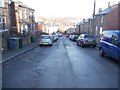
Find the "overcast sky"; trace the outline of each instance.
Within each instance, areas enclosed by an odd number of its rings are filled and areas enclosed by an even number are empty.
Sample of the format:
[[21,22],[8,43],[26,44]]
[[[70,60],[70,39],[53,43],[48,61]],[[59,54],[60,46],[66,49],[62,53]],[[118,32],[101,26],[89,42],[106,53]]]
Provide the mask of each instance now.
[[[21,1],[30,7],[34,9],[35,9],[35,15],[38,16],[47,16],[52,17],[50,16],[55,17],[81,17],[86,18],[91,17],[93,12],[93,8],[94,0],[19,0]],[[96,0],[96,13],[98,13],[98,8],[103,8],[103,9],[107,8],[108,4],[109,1],[113,1],[117,2],[120,1],[120,0]]]

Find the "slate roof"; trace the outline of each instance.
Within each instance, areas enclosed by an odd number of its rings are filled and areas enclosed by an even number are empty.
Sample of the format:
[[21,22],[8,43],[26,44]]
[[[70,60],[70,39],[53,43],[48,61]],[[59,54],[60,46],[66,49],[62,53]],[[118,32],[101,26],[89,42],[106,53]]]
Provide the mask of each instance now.
[[112,10],[118,6],[118,4],[114,5],[108,8],[97,14],[94,16],[104,15],[108,13]]

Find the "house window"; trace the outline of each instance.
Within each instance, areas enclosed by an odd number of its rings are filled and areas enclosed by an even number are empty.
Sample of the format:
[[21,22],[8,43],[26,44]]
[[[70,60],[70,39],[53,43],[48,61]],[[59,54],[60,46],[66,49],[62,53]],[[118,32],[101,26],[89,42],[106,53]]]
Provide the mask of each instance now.
[[103,31],[103,27],[100,27],[100,33],[101,35]]
[[20,33],[23,34],[23,25],[20,25]]
[[92,33],[92,28],[91,31]]
[[103,16],[101,16],[101,23],[103,23]]
[[2,0],[0,0],[0,7],[4,7],[4,1]]
[[24,18],[27,19],[27,12],[28,11],[24,10]]
[[19,10],[20,19],[22,19],[22,10]]
[[95,30],[95,34],[98,35],[98,27],[96,26]]

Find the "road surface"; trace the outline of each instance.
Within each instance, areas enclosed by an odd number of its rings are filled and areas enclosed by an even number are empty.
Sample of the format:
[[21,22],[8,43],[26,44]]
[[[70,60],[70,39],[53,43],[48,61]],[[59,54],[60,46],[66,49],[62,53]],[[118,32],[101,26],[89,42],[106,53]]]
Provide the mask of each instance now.
[[38,47],[31,51],[24,54],[14,59],[7,62],[3,63],[3,88],[118,88],[118,62],[106,56],[107,57],[100,57],[98,53],[98,49],[92,47],[88,47],[82,48],[81,47],[76,45],[76,43],[69,40],[69,39],[62,37],[58,41],[53,44],[53,46],[46,46]]

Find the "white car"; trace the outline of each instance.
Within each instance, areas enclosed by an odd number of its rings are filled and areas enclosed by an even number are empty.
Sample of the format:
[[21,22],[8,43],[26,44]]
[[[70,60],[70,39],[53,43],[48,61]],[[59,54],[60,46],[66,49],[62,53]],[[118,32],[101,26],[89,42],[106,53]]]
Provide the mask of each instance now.
[[40,42],[40,46],[43,45],[48,45],[52,46],[53,42],[52,43],[52,39],[50,35],[41,35]]

